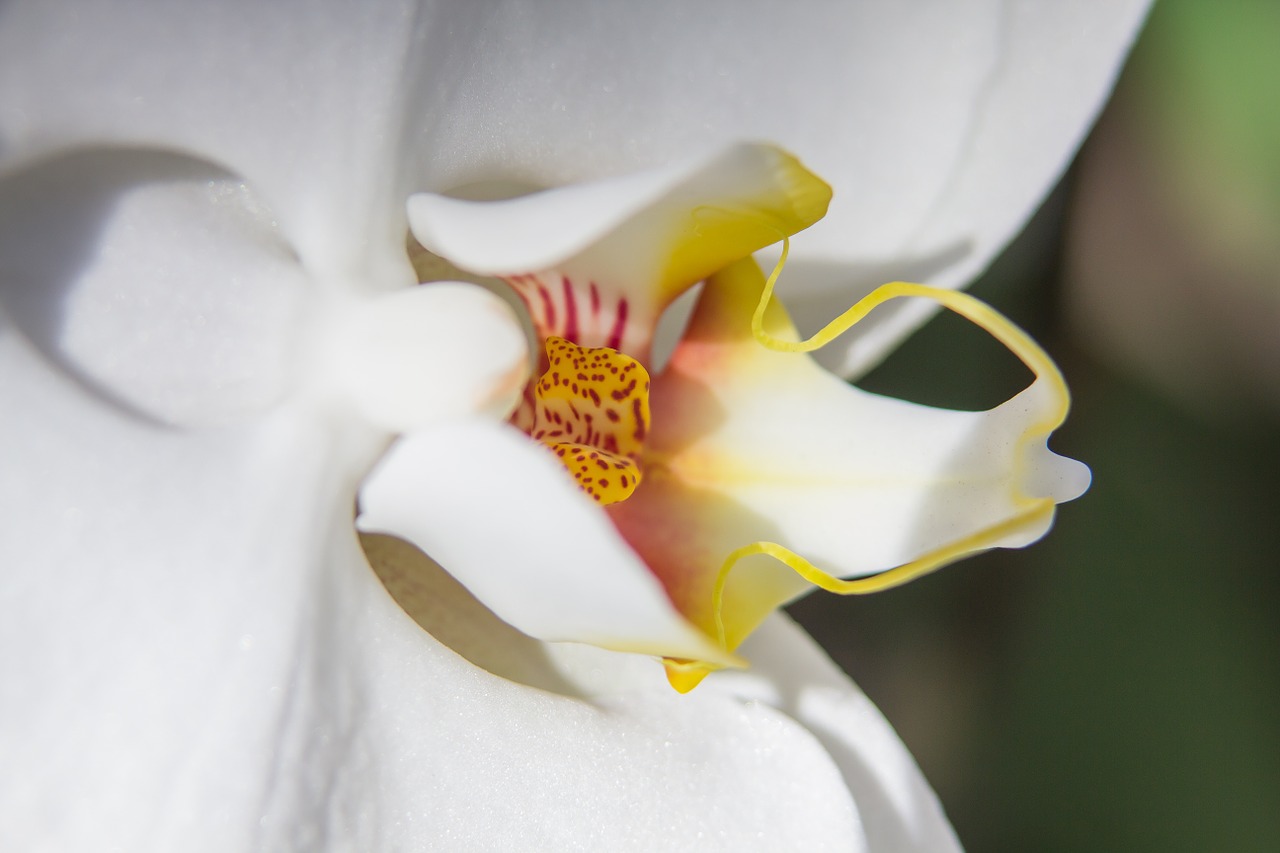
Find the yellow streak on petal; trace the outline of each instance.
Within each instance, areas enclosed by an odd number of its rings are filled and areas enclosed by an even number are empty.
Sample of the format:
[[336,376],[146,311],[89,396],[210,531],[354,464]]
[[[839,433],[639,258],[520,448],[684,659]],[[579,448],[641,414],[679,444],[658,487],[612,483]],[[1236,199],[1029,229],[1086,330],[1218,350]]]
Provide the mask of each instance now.
[[766,180],[758,180],[758,188],[753,195],[735,200],[697,206],[692,212],[693,228],[675,230],[676,239],[668,248],[668,259],[662,273],[663,291],[681,291],[731,263],[775,242],[783,236],[795,234],[809,227],[825,216],[832,196],[832,187],[811,172],[795,157],[782,149],[769,147]]

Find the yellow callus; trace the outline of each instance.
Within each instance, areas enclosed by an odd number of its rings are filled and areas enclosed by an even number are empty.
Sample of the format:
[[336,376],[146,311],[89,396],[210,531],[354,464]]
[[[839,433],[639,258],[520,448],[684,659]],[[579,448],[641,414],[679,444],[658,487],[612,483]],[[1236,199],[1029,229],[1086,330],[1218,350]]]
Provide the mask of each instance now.
[[584,492],[603,506],[627,499],[634,491],[643,475],[638,463],[650,425],[649,390],[651,381],[645,367],[628,356],[608,347],[586,348],[554,335],[546,340],[547,368],[535,386],[535,420],[530,435],[553,451]]

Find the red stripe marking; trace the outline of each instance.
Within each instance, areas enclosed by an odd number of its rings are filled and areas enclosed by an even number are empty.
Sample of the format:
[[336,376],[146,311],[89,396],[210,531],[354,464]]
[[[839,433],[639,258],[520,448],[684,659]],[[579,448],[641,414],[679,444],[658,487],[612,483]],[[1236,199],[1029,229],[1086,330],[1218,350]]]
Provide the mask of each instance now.
[[556,314],[554,305],[551,296],[545,287],[539,284],[537,289],[543,306],[544,323],[548,331],[554,331],[556,324]]
[[578,326],[575,294],[568,278],[562,276],[562,286],[564,295],[566,316],[565,321],[564,337],[576,343],[578,339]]
[[593,281],[590,285],[590,298],[591,310],[593,317],[598,317],[600,312],[600,296],[596,285]]
[[618,303],[615,322],[607,341],[606,346],[612,349],[620,350],[623,335],[625,331],[628,312],[628,304],[626,298],[621,298]]

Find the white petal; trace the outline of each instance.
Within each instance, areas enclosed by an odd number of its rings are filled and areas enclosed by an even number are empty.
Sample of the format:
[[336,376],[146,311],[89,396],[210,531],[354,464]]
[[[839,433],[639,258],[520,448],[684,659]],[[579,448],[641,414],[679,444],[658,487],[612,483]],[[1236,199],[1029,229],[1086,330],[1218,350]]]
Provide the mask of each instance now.
[[223,423],[247,418],[285,397],[293,383],[296,334],[307,289],[301,269],[252,190],[239,179],[205,162],[151,151],[96,151],[55,159],[0,182],[0,296],[15,323],[51,359],[103,395],[167,424]]
[[[339,709],[329,724],[288,744],[291,753],[355,770],[337,780],[338,807],[328,806],[329,820],[360,839],[362,849],[399,849],[436,846],[493,850],[865,850],[856,810],[835,764],[804,728],[768,707],[719,696],[678,696],[667,686],[656,666],[649,686],[587,703],[531,689],[449,661],[380,590],[365,582],[334,590],[352,629],[332,649],[350,683],[328,679],[318,682],[313,709]],[[288,813],[270,824],[297,838]]]
[[510,414],[521,394],[529,372],[528,345],[523,327],[506,300],[478,286],[461,282],[434,282],[428,286],[406,288],[369,299],[337,300],[315,330],[311,381],[333,406],[350,406],[370,424],[392,433],[416,429],[443,418],[483,412],[500,421]]
[[[446,188],[503,178],[546,187],[672,161],[743,138],[769,138],[796,152],[837,188],[829,220],[798,245],[791,278],[804,326],[825,318],[883,280],[907,278],[955,287],[975,275],[1020,226],[1070,158],[1101,103],[1147,4],[1142,0],[1051,5],[941,0],[906,11],[897,3],[791,4],[783,15],[770,3],[619,6],[505,4],[416,15],[410,3],[363,4],[356,15],[345,5],[277,3],[244,9],[216,4],[157,9],[150,5],[60,3],[7,4],[0,24],[0,151],[14,159],[54,147],[106,141],[191,149],[247,176],[282,216],[286,234],[308,262],[355,269],[398,241],[404,224],[393,200],[411,187]],[[906,305],[868,323],[838,360],[850,372],[872,364],[925,313]],[[386,167],[407,154],[407,171]]]
[[750,670],[713,673],[700,689],[758,700],[783,711],[808,728],[823,744],[836,761],[857,804],[870,851],[900,853],[947,853],[961,848],[937,798],[908,751],[886,719],[810,637],[782,612],[772,615],[741,648],[754,664]]
[[0,544],[0,669],[0,753],[8,770],[0,781],[0,817],[7,843],[21,849],[176,849],[248,849],[254,846],[257,819],[277,784],[277,742],[288,714],[298,651],[312,643],[317,626],[312,586],[320,581],[319,537],[351,470],[333,458],[334,445],[322,431],[282,416],[256,427],[188,433],[146,425],[87,395],[27,349],[21,336],[0,319],[0,391],[10,415],[1,422],[0,516],[5,519]]
[[[243,8],[217,4],[182,7],[33,1],[7,4],[0,18],[0,152],[12,159],[92,141],[151,145],[192,150],[246,176],[281,215],[286,234],[309,264],[327,263],[350,273],[396,244],[404,228],[394,200],[412,187],[442,189],[499,178],[546,187],[672,161],[743,138],[774,139],[810,162],[838,191],[830,218],[797,248],[794,289],[842,296],[812,305],[815,322],[883,280],[908,278],[959,285],[985,266],[1057,178],[1096,112],[1147,4],[1143,0],[1047,5],[938,1],[906,10],[892,0],[855,4],[791,3],[784,16],[768,1],[604,7],[578,2],[455,6],[427,15],[410,3],[327,4],[282,2]],[[875,361],[922,313],[907,308],[887,313],[852,339],[844,367],[855,371]]]
[[375,272],[382,255],[403,242],[404,226],[401,202],[408,194],[401,171],[395,167],[407,58],[415,33],[416,3],[273,2],[269,4],[112,2],[33,0],[6,4],[0,16],[0,155],[11,162],[88,144],[179,149],[243,176],[279,216],[285,236],[311,267],[339,273]]
[[[768,521],[768,533],[754,538],[774,539],[845,576],[864,575],[902,564],[1019,515],[1028,503],[1047,497],[1058,503],[1082,494],[1089,480],[1081,464],[1047,451],[1044,437],[1021,448],[1018,442],[1053,405],[1042,387],[1032,388],[989,412],[945,411],[863,392],[828,374],[812,373],[808,383],[800,370],[786,372],[787,380],[736,398],[728,387],[716,396],[727,412],[722,427],[704,436],[705,448],[689,447],[690,466],[706,466],[707,477],[693,484],[714,488],[754,516]],[[1022,546],[1042,536],[1052,518],[1042,514],[989,541],[985,545]]]
[[[962,849],[936,795],[893,728],[873,704],[810,637],[784,613],[773,613],[740,649],[752,662],[750,669],[713,672],[692,695],[722,695],[775,708],[800,723],[818,739],[837,764],[857,807],[868,850],[874,853],[943,853]],[[574,644],[553,644],[545,648],[543,669],[553,669],[587,695],[641,690],[662,677],[660,665],[647,659]]]
[[390,533],[412,542],[434,558],[497,615],[525,633],[541,639],[579,641],[627,651],[730,663],[735,661],[685,621],[673,607],[659,583],[615,531],[600,507],[582,493],[550,451],[508,426],[476,421],[464,421],[406,435],[387,453],[361,487],[359,527],[366,532]]
[[[672,165],[498,201],[472,201],[422,193],[409,199],[408,212],[413,235],[427,248],[472,273],[498,276],[565,268],[565,263],[591,248],[591,279],[610,281],[633,279],[639,285],[659,282],[676,243],[691,239],[700,229],[699,211],[742,217],[743,241],[749,243],[760,218],[779,218],[778,230],[756,245],[773,243],[820,218],[829,198],[826,187],[777,148],[759,144],[737,144],[708,156],[685,158]],[[728,256],[684,285],[688,286],[743,255]]]
[[[771,139],[794,153],[836,188],[829,217],[796,242],[788,292],[838,293],[837,305],[815,302],[813,320],[826,319],[880,282],[903,279],[955,287],[979,272],[1018,229],[1061,173],[1093,119],[1148,5],[1146,0],[1102,0],[1065,4],[941,0],[904,6],[895,0],[852,3],[801,2],[780,8],[769,0],[688,3],[674,1],[633,5],[503,3],[493,7],[482,25],[462,29],[432,57],[433,79],[457,109],[443,122],[437,104],[424,104],[416,124],[421,185],[446,188],[497,178],[547,187],[663,163],[739,139]],[[843,367],[856,371],[875,361],[927,312],[905,308],[888,312],[853,338]]]
[[[784,613],[771,616],[741,648],[752,661],[751,668],[711,674],[692,696],[721,695],[778,709],[813,733],[836,762],[854,799],[869,851],[913,851],[935,853],[960,849],[939,803],[903,743],[870,701]],[[397,598],[430,632],[449,636],[451,647],[489,670],[554,692],[596,697],[650,693],[665,681],[661,665],[650,658],[573,643],[542,644],[517,634],[467,594],[457,583],[411,546],[389,538],[379,539],[374,563],[385,573],[392,562]]]
[[407,209],[411,231],[423,246],[468,271],[482,275],[507,275],[552,269],[596,241],[633,215],[634,211],[652,205],[702,164],[699,160],[504,200],[476,201],[426,193],[410,196]]

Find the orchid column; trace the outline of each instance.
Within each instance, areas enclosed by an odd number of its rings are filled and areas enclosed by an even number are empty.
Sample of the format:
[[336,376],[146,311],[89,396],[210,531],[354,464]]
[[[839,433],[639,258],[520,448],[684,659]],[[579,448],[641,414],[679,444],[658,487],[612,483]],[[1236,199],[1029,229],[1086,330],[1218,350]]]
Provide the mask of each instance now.
[[[398,432],[433,428],[456,415],[493,417],[527,363],[514,320],[492,298],[459,287],[413,296],[406,203],[412,193],[486,189],[507,195],[685,161],[739,139],[770,138],[794,152],[837,190],[829,218],[797,239],[787,279],[805,298],[788,300],[801,327],[837,314],[879,282],[904,277],[957,286],[986,264],[1054,180],[1093,116],[1142,11],[1142,4],[1021,5],[940,3],[906,12],[896,3],[804,7],[781,21],[772,6],[541,4],[40,2],[0,8],[0,398],[3,402],[0,751],[0,826],[18,848],[237,849],[664,846],[939,850],[955,844],[941,811],[890,728],[788,623],[771,619],[739,652],[755,669],[677,697],[648,658],[539,643],[496,628],[442,580],[431,597],[463,623],[448,649],[408,619],[369,570],[352,525],[357,486]],[[835,361],[851,371],[876,360],[918,317],[900,311],[858,333]],[[429,342],[375,333],[403,316],[436,325]],[[400,354],[425,359],[413,388],[394,378]]]

